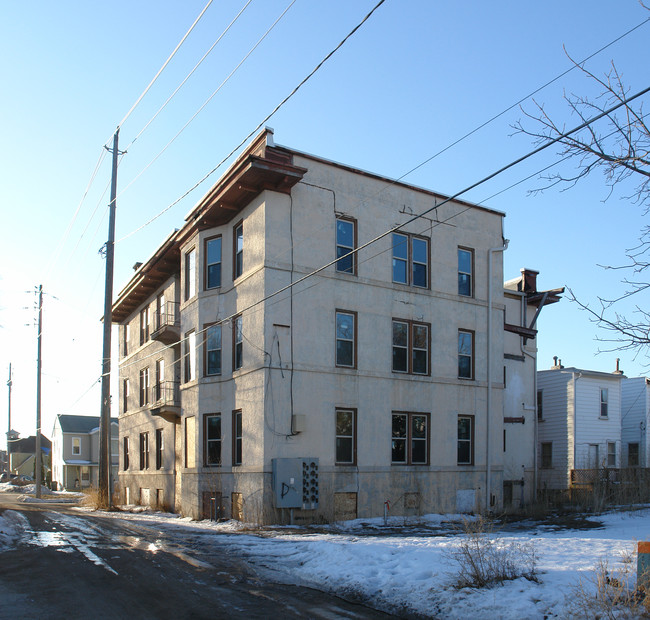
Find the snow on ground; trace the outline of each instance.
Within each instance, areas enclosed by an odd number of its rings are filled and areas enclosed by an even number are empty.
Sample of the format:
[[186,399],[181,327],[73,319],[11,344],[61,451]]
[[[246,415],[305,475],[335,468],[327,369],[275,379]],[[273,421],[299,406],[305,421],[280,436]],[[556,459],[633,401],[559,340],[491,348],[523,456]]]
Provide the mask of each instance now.
[[[566,618],[578,584],[590,589],[598,562],[605,560],[613,570],[636,567],[636,541],[650,539],[650,508],[627,512],[614,512],[588,518],[599,527],[576,529],[561,529],[551,525],[532,522],[505,527],[495,535],[502,541],[533,545],[537,557],[538,583],[522,578],[485,589],[454,588],[456,566],[450,554],[466,536],[448,522],[456,517],[432,515],[410,523],[392,517],[384,528],[383,519],[354,521],[329,527],[311,528],[257,528],[233,521],[218,523],[206,521],[197,522],[175,515],[148,512],[94,513],[104,517],[122,519],[167,530],[181,545],[184,537],[189,542],[201,535],[201,548],[215,554],[228,550],[243,555],[259,570],[279,581],[302,584],[371,602],[376,607],[404,615],[415,612],[430,617],[459,618],[521,619]],[[0,533],[12,528],[10,510],[0,517]]]

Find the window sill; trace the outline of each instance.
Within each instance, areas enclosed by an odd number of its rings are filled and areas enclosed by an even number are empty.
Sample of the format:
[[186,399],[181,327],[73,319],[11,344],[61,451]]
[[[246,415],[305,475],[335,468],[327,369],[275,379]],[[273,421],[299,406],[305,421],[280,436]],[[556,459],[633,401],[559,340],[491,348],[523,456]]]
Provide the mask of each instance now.
[[599,420],[608,421],[609,419],[609,417],[607,416],[599,416],[598,418]]
[[457,463],[457,466],[462,467],[472,467],[475,465],[472,461],[472,463]]

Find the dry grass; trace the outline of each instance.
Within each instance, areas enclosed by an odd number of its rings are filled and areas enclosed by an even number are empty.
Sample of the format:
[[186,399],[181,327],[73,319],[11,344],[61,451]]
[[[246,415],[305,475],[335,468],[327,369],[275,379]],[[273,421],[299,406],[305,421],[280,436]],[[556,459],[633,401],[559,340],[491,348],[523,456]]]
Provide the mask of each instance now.
[[592,574],[579,582],[572,592],[569,608],[572,618],[586,618],[599,620],[606,619],[619,619],[650,618],[650,595],[645,594],[650,590],[647,585],[650,580],[646,579],[644,584],[637,584],[635,565],[632,560],[634,554],[626,553],[621,556],[621,567],[617,569],[610,569],[608,562],[603,560],[599,561]]
[[533,543],[520,543],[513,541],[506,541],[495,533],[493,523],[482,517],[474,521],[464,520],[464,532],[461,536],[460,543],[449,552],[449,557],[457,566],[455,586],[459,588],[471,587],[476,588],[485,588],[522,577],[537,582],[536,555]]

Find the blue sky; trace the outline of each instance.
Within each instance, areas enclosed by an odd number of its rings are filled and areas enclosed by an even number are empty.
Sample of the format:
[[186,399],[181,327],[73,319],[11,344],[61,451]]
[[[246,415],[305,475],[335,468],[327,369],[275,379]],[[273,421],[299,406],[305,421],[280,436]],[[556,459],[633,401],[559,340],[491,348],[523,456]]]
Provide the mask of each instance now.
[[[24,434],[33,433],[35,414],[35,333],[32,288],[42,282],[45,289],[43,347],[43,431],[49,435],[56,413],[99,414],[99,388],[92,388],[100,373],[104,264],[97,251],[106,239],[110,157],[105,157],[85,200],[81,201],[105,143],[204,7],[208,0],[114,2],[108,3],[56,2],[2,3],[0,73],[3,77],[0,205],[3,217],[0,241],[0,379],[5,383],[9,361],[15,367],[11,425]],[[563,47],[576,59],[584,58],[650,17],[635,0],[551,2],[433,2],[421,0],[387,0],[373,16],[267,124],[275,129],[275,142],[391,177],[398,178],[571,66]],[[214,1],[158,81],[121,127],[120,146],[128,149],[119,166],[116,237],[120,240],[164,209],[219,163],[318,63],[372,9],[376,1],[254,0],[161,114],[135,142],[131,142],[245,4],[245,0]],[[645,223],[640,208],[621,198],[624,190],[609,197],[603,178],[595,176],[569,191],[528,195],[539,184],[534,178],[483,203],[506,213],[505,232],[511,243],[505,255],[505,279],[517,276],[522,266],[540,270],[539,287],[570,286],[583,301],[620,294],[619,274],[601,270],[597,264],[620,264]],[[451,195],[532,149],[530,139],[513,133],[512,126],[523,114],[515,108],[402,180]],[[568,365],[613,371],[617,356],[629,377],[648,373],[645,360],[626,353],[596,355],[598,330],[576,306],[566,300],[541,312],[539,368],[547,368],[556,354]],[[217,178],[220,172],[146,228],[116,244],[115,292],[129,280],[133,263],[147,258]],[[590,60],[587,67],[601,76],[613,60],[633,93],[649,85],[646,52],[650,22]],[[577,123],[561,100],[564,93],[594,94],[593,85],[574,70],[534,97],[569,128]],[[479,203],[554,161],[556,153],[547,151],[463,197]],[[179,137],[147,168],[288,6],[287,13]],[[0,429],[6,430],[5,407],[1,407]],[[79,216],[65,235],[80,202]]]

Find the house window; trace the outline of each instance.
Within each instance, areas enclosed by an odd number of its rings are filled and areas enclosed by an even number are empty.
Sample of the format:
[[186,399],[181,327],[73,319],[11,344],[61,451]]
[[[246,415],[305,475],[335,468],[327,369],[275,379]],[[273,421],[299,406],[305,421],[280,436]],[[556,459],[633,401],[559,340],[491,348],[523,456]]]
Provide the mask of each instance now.
[[196,377],[196,335],[195,331],[191,331],[186,334],[183,341],[184,349],[184,372],[185,382],[193,381]]
[[458,465],[474,465],[474,416],[463,415],[459,415],[457,425],[457,461]]
[[129,352],[130,330],[130,324],[128,323],[123,326],[123,332],[122,330],[123,338],[123,356],[127,356]]
[[156,451],[156,469],[158,470],[162,468],[163,460],[163,452],[164,448],[163,437],[163,429],[161,428],[156,429],[155,438],[156,443],[155,447]]
[[241,465],[243,461],[242,444],[242,410],[236,410],[232,412],[232,417],[233,453],[233,465]]
[[233,229],[233,280],[234,280],[241,276],[243,272],[243,221],[237,224]]
[[126,472],[129,468],[130,463],[129,460],[129,437],[124,436],[123,439],[123,468]]
[[429,239],[405,233],[392,233],[392,278],[394,282],[425,288],[429,288]]
[[123,379],[123,388],[122,393],[123,401],[122,406],[123,412],[128,412],[128,406],[130,391],[130,384],[129,379]]
[[617,463],[616,460],[616,442],[607,442],[607,466],[610,467],[615,468]]
[[425,375],[429,374],[429,361],[430,325],[425,323],[418,323],[411,321],[394,319],[392,323],[392,371],[397,372]]
[[354,465],[356,462],[356,409],[336,409],[336,464],[347,465]]
[[196,422],[196,418],[193,416],[188,416],[185,421],[185,468],[195,468],[195,452]]
[[458,377],[464,379],[474,379],[474,331],[458,330]]
[[166,308],[164,291],[157,296],[156,301],[156,308],[154,316],[154,331],[159,329],[166,324],[166,317],[165,312]]
[[149,308],[148,306],[141,310],[140,315],[140,345],[145,344],[149,339]]
[[149,401],[149,367],[140,370],[140,407],[147,405]]
[[340,272],[356,274],[356,253],[350,254],[356,247],[357,236],[356,235],[356,220],[349,218],[340,217],[336,219],[336,255],[337,257],[336,270]]
[[537,393],[537,417],[538,421],[543,421],[543,390],[538,390]]
[[185,279],[184,286],[184,300],[186,301],[192,298],[196,292],[196,253],[194,248],[185,253],[185,266],[184,275]]
[[541,469],[548,469],[552,468],[553,456],[552,446],[552,442],[541,442]]
[[474,254],[473,250],[464,248],[458,248],[458,294],[464,296],[473,297],[473,280]]
[[72,440],[72,454],[75,455],[80,455],[81,453],[81,438],[79,437],[73,437]]
[[164,398],[164,359],[160,359],[156,361],[155,372],[155,401],[157,402]]
[[204,415],[204,464],[207,466],[217,466],[221,464],[221,414],[211,414],[209,415]]
[[639,443],[628,443],[628,467],[635,467],[639,465]]
[[233,370],[237,370],[243,367],[243,341],[242,320],[242,316],[240,315],[233,319]]
[[391,459],[393,464],[424,465],[428,464],[428,438],[429,414],[396,412],[392,416],[392,455]]
[[356,368],[356,312],[341,311],[337,310],[336,313],[336,366]]
[[205,283],[204,285],[206,290],[217,288],[221,286],[221,273],[222,251],[222,240],[221,236],[217,236],[205,240],[204,247],[204,274]]
[[600,417],[604,418],[608,418],[608,388],[600,388]]
[[204,375],[209,376],[220,375],[222,371],[222,356],[221,358],[222,342],[221,338],[222,330],[221,325],[212,325],[206,328],[205,333],[204,364]]
[[140,434],[140,470],[144,470],[149,468],[149,432],[145,432]]

